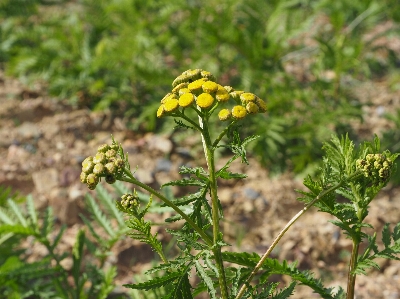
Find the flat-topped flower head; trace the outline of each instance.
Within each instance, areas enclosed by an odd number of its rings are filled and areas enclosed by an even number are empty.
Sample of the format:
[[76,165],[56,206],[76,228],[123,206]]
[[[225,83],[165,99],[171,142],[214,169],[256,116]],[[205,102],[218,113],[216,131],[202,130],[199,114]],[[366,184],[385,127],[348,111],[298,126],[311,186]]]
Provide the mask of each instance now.
[[172,89],[172,93],[178,93],[181,89],[186,88],[187,88],[188,84],[188,82],[183,82],[185,83],[181,83],[176,86]]
[[236,119],[243,119],[247,114],[246,109],[242,106],[236,105],[238,106],[234,106],[232,110],[232,116]]
[[202,85],[206,82],[203,78],[192,82],[188,85],[188,89],[193,93],[197,94],[202,92]]
[[93,163],[97,164],[100,163],[104,163],[106,161],[106,157],[105,153],[101,152],[97,152],[95,156],[93,158]]
[[100,176],[104,174],[106,170],[106,169],[103,164],[99,163],[97,164],[95,164],[93,169],[93,173]]
[[230,119],[231,117],[231,111],[228,109],[223,109],[218,113],[218,117],[221,121],[225,121]]
[[179,98],[179,106],[185,108],[189,106],[194,102],[195,98],[193,94],[191,93],[183,93]]
[[371,179],[374,185],[385,184],[389,181],[391,174],[393,165],[393,161],[387,158],[385,154],[369,154],[363,159],[358,159],[356,162],[356,167],[363,172],[364,176]]
[[91,156],[87,157],[82,163],[82,171],[85,173],[90,174],[93,169],[94,165],[93,161],[93,157]]
[[259,112],[259,108],[255,102],[248,102],[246,105],[246,111],[251,114],[257,113]]
[[213,96],[208,93],[203,93],[199,95],[196,100],[197,105],[201,108],[206,109],[210,108],[213,104],[214,103],[214,99]]
[[186,93],[190,93],[191,92],[189,88],[183,88],[179,90],[178,95],[180,96]]
[[202,86],[203,91],[207,93],[213,93],[217,92],[218,88],[218,84],[212,81],[206,81]]
[[171,98],[166,99],[163,105],[165,112],[172,112],[176,110],[179,106],[178,99],[170,97]]
[[229,100],[230,96],[228,91],[222,86],[218,84],[218,88],[215,96],[217,101],[221,102],[225,102]]
[[173,98],[177,96],[171,93],[167,93],[163,98],[162,100],[161,98],[161,102],[162,104],[165,103],[166,100],[172,97]]
[[252,93],[246,93],[248,92],[240,94],[240,99],[244,105],[248,103],[249,102],[254,102],[256,100],[256,96]]
[[255,101],[255,102],[259,109],[259,112],[263,113],[267,111],[267,105],[264,100],[261,99],[257,97]]
[[210,72],[202,70],[201,73],[201,77],[204,78],[205,78],[212,81],[216,81],[216,79]]

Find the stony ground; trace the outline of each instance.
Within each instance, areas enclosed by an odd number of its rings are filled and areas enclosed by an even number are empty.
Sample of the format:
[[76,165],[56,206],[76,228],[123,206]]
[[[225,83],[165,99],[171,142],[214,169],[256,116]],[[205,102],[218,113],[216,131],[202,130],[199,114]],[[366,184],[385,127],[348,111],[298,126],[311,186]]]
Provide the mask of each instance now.
[[[82,224],[78,214],[85,209],[84,196],[89,190],[79,182],[80,164],[83,159],[94,152],[98,145],[109,142],[111,132],[129,153],[131,165],[139,167],[137,175],[140,180],[157,188],[166,181],[177,178],[177,168],[183,164],[202,164],[201,148],[197,146],[199,140],[194,137],[185,138],[184,144],[177,144],[173,136],[162,136],[132,132],[126,128],[126,120],[106,112],[97,113],[82,109],[77,110],[62,102],[53,100],[40,90],[27,90],[18,81],[6,78],[0,73],[0,156],[4,158],[0,164],[0,186],[10,186],[24,194],[32,194],[39,209],[49,205],[53,207],[59,224],[64,223],[69,225],[61,246],[70,251],[76,233]],[[233,245],[233,249],[263,254],[277,233],[302,206],[296,199],[297,193],[293,190],[302,188],[301,180],[288,173],[272,178],[268,177],[268,171],[257,164],[256,160],[250,158],[250,166],[234,163],[234,170],[245,172],[249,176],[246,180],[220,184],[220,196],[225,212],[225,219],[222,224],[225,234]],[[325,279],[328,285],[344,287],[346,282],[346,263],[349,257],[345,253],[351,245],[335,226],[327,222],[330,217],[312,210],[307,214],[287,233],[274,253],[276,258],[299,261],[301,269],[309,269]],[[356,298],[400,298],[400,262],[380,262],[381,270],[373,270],[368,277],[357,277]],[[364,109],[369,121],[363,124],[355,124],[360,132],[371,134],[377,130],[387,128],[390,124],[382,117],[382,109],[389,111],[400,106],[400,94],[387,91],[383,85],[378,83],[361,89],[365,100],[374,104]],[[152,257],[135,242],[126,241],[116,246],[114,263],[120,268],[116,284],[132,283],[132,274],[140,272],[147,267]],[[400,187],[389,185],[372,205],[368,220],[379,232],[385,222],[397,223],[400,219]],[[293,298],[318,298],[306,288],[300,287]],[[44,252],[40,247],[33,247],[31,259],[39,259]],[[136,263],[131,267],[126,267],[135,251]],[[277,277],[284,284],[288,277]],[[65,267],[70,267],[66,261]]]

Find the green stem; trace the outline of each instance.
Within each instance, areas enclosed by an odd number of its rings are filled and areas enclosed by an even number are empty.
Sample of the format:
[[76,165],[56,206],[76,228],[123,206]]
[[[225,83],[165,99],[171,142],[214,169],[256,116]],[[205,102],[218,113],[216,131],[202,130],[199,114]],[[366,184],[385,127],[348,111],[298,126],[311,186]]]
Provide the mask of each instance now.
[[348,277],[347,288],[347,292],[346,299],[353,299],[354,297],[354,291],[356,278],[356,274],[354,272],[356,266],[358,255],[359,246],[359,242],[357,240],[353,239],[353,246],[351,255],[351,259],[349,264]]
[[207,245],[211,246],[213,243],[209,236],[207,236],[203,230],[191,219],[177,206],[160,193],[155,190],[149,186],[143,183],[142,183],[135,178],[133,176],[130,171],[131,170],[125,169],[124,173],[129,177],[124,177],[119,180],[124,181],[137,185],[155,196],[161,200],[167,205],[173,209],[184,218],[189,225],[199,234],[206,243]]
[[226,128],[225,126],[225,128],[216,139],[212,145],[215,148],[223,137],[224,137],[231,127],[235,124],[236,124],[237,120],[232,121]]
[[235,299],[240,299],[244,293],[247,289],[251,281],[262,266],[264,262],[268,257],[279,242],[283,236],[296,221],[306,212],[317,202],[323,197],[331,192],[332,192],[344,185],[344,183],[353,179],[361,175],[361,172],[355,172],[354,174],[350,175],[347,179],[343,180],[337,184],[323,191],[292,218],[286,225],[279,233],[272,243],[268,249],[262,257],[248,277],[246,281],[242,286]]
[[219,274],[219,282],[221,290],[221,295],[223,299],[228,299],[228,293],[225,273],[225,269],[224,269],[221,251],[221,246],[218,244],[219,240],[220,231],[219,220],[220,216],[219,207],[219,201],[217,193],[217,181],[215,172],[214,150],[209,133],[208,125],[207,121],[202,119],[199,116],[200,126],[203,128],[202,133],[203,145],[206,159],[208,167],[210,186],[210,191],[212,206],[213,237],[213,251],[216,264]]

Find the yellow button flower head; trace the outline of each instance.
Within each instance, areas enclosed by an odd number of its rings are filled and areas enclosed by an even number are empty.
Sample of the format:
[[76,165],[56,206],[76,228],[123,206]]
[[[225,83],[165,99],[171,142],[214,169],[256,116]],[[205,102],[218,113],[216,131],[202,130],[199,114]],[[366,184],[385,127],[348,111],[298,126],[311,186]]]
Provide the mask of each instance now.
[[231,115],[231,112],[227,109],[222,109],[218,114],[218,118],[222,121],[224,121],[230,119]]
[[242,93],[240,96],[240,98],[243,104],[247,104],[248,102],[252,102],[256,100],[256,96],[252,93]]
[[215,93],[218,89],[218,84],[212,81],[206,81],[202,86],[203,91],[207,93]]
[[225,102],[229,100],[230,96],[228,92],[223,86],[219,85],[218,84],[218,89],[215,96],[217,101],[221,102]]
[[259,111],[259,107],[257,106],[255,102],[248,102],[246,105],[246,111],[249,113],[257,113]]
[[165,112],[163,104],[158,108],[157,113],[157,117],[160,118],[165,114]]
[[264,100],[261,99],[257,97],[255,102],[259,108],[259,111],[263,113],[267,111],[267,105]]
[[194,95],[191,93],[183,93],[185,94],[181,95],[178,102],[179,102],[179,106],[184,107],[184,108],[190,106],[194,101]]
[[181,88],[183,89],[180,89],[178,93],[179,95],[180,96],[186,93],[190,93],[190,89],[186,88]]
[[172,97],[176,97],[174,94],[170,93],[169,93],[165,95],[161,101],[162,105],[166,100],[166,99],[170,98],[172,95]]
[[202,108],[206,109],[211,107],[212,106],[214,102],[214,97],[207,93],[202,93],[197,97],[196,102],[199,107]]
[[216,79],[210,72],[202,70],[201,73],[201,77],[204,78],[205,78],[212,81],[216,81]]
[[202,86],[206,81],[203,79],[199,79],[195,81],[190,83],[188,86],[189,90],[194,93],[198,94],[198,93],[202,92]]
[[236,105],[238,106],[234,106],[232,110],[232,116],[237,119],[241,119],[245,117],[247,114],[246,109],[242,106]]
[[176,86],[172,89],[172,93],[176,93],[180,91],[183,88],[187,88],[188,84],[187,82],[183,82],[185,83],[181,83]]
[[166,99],[163,105],[165,111],[168,112],[172,112],[176,110],[179,106],[178,100],[175,98],[169,97],[171,98]]

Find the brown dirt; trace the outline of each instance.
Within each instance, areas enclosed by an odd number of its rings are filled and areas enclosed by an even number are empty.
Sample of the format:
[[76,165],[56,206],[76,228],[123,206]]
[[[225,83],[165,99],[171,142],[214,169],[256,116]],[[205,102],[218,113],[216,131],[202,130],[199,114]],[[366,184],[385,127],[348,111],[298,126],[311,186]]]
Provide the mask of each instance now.
[[[194,146],[199,140],[195,138],[186,138],[184,144],[178,146],[172,136],[160,136],[129,131],[126,127],[127,120],[114,116],[109,112],[96,113],[83,109],[75,109],[63,102],[50,98],[41,90],[28,90],[16,80],[6,78],[0,73],[0,154],[3,158],[0,168],[0,185],[9,186],[23,194],[32,194],[37,208],[52,206],[59,224],[65,223],[69,226],[61,245],[66,250],[70,250],[78,231],[82,224],[78,214],[85,209],[84,196],[89,190],[79,182],[80,164],[83,159],[94,152],[98,145],[109,142],[111,132],[130,154],[131,165],[140,167],[137,174],[141,180],[155,187],[171,179],[176,179],[178,166],[184,164],[201,164],[201,148]],[[231,249],[263,254],[275,236],[291,217],[303,206],[296,201],[297,193],[293,190],[302,188],[301,180],[288,173],[272,178],[268,176],[268,171],[259,165],[256,160],[250,158],[250,167],[239,163],[233,165],[233,171],[240,171],[248,174],[249,178],[236,182],[220,183],[220,197],[225,213],[225,219],[222,224],[226,236],[232,245]],[[346,252],[350,247],[350,241],[343,236],[337,228],[328,222],[330,217],[313,209],[294,225],[284,237],[274,254],[276,258],[298,261],[301,269],[310,269],[329,286],[340,285],[345,288],[348,256]],[[380,261],[381,270],[372,270],[368,277],[358,276],[356,289],[357,298],[400,298],[400,263]],[[130,239],[119,242],[108,262],[118,265],[119,272],[116,284],[131,283],[133,274],[148,268],[153,257],[148,248]],[[389,126],[382,116],[375,111],[379,105],[391,110],[393,105],[400,106],[400,94],[392,92],[377,82],[375,86],[364,90],[365,99],[375,104],[365,109],[371,121],[358,128],[360,132],[372,132]],[[368,220],[379,232],[385,222],[397,223],[400,219],[400,187],[388,186],[372,204]],[[300,287],[292,298],[319,298],[304,287]],[[32,261],[46,254],[42,247],[34,246],[31,253]],[[64,266],[68,269],[71,261],[66,260]],[[278,280],[286,283],[287,276]],[[377,101],[376,93],[382,98]]]

